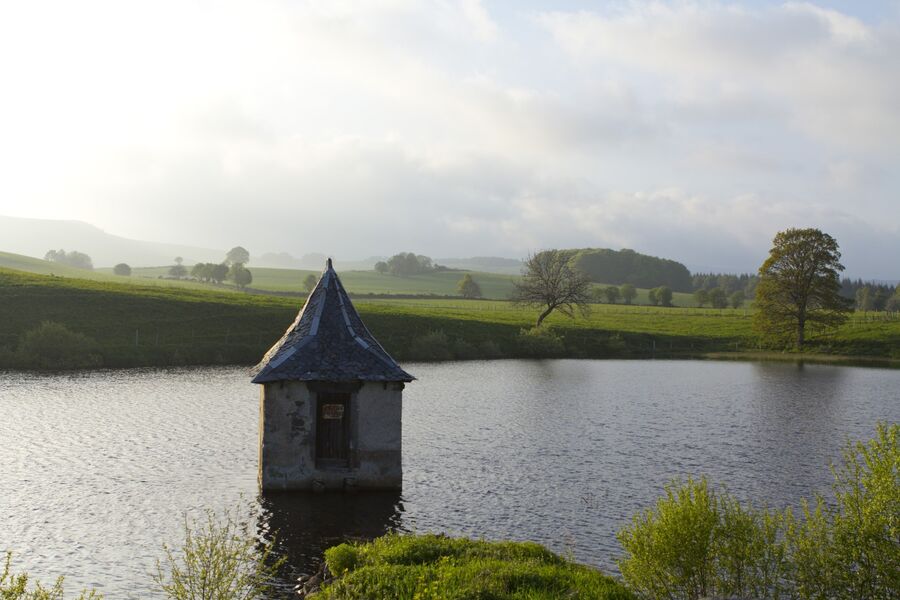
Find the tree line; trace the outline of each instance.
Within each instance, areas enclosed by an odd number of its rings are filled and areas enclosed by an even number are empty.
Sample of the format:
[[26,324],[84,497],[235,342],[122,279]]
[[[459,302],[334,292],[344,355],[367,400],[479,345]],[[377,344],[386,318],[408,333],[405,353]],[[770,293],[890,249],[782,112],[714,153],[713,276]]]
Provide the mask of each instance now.
[[682,264],[676,261],[638,253],[630,249],[619,250],[587,248],[563,251],[569,253],[574,267],[585,274],[591,282],[620,285],[627,283],[639,288],[648,288],[664,286],[676,292],[691,292],[693,283],[689,270]]
[[57,250],[51,249],[44,255],[44,260],[57,263],[76,268],[90,270],[94,269],[91,257],[84,253],[72,250],[68,252],[62,249]]
[[401,252],[392,256],[385,261],[379,261],[375,263],[374,270],[381,274],[388,274],[401,277],[407,277],[439,271],[450,271],[448,267],[434,263],[430,257],[409,252]]
[[[841,280],[839,274],[844,270],[837,241],[831,236],[815,228],[791,229],[776,233],[768,256],[756,276],[744,275],[699,274],[691,283],[696,286],[694,298],[699,306],[708,303],[717,308],[740,307],[746,299],[748,287],[752,287],[755,308],[753,325],[761,343],[774,347],[803,349],[809,329],[822,334],[845,323],[855,307],[861,310],[900,310],[900,287],[865,284],[861,281]],[[519,304],[540,308],[536,328],[555,310],[571,317],[577,312],[587,315],[591,299],[604,298],[612,304],[622,295],[622,290],[613,285],[591,293],[591,276],[578,267],[577,254],[572,251],[552,249],[532,254],[526,259],[522,278],[515,282],[514,300]],[[659,286],[649,291],[650,304],[671,306],[672,290],[668,286]],[[852,291],[854,298],[846,297]]]
[[[176,279],[192,278],[199,282],[219,284],[227,280],[232,281],[238,288],[243,289],[252,283],[253,279],[251,271],[244,266],[250,261],[249,251],[238,245],[227,252],[224,260],[220,263],[201,262],[194,265],[190,270],[183,264],[184,260],[179,256],[174,259],[174,264],[167,269],[167,276]],[[125,276],[131,276],[132,268],[126,263],[119,263],[113,268],[114,275]]]

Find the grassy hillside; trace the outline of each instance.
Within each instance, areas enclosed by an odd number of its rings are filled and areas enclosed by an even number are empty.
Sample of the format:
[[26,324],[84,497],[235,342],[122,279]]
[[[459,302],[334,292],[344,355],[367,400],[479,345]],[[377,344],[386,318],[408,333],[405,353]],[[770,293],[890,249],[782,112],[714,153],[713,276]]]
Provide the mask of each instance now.
[[[189,280],[175,280],[163,278],[168,274],[168,266],[135,268],[130,277],[115,276],[111,268],[90,270],[78,269],[40,259],[9,253],[0,252],[0,268],[14,269],[33,273],[131,285],[236,292],[234,286],[228,282],[220,285],[207,284]],[[409,277],[399,277],[379,274],[373,271],[348,271],[339,273],[347,290],[355,295],[426,295],[457,296],[457,284],[466,272],[462,271],[438,272]],[[303,280],[310,274],[319,275],[320,271],[296,269],[262,268],[251,268],[254,279],[251,288],[255,290],[304,294]],[[485,299],[506,300],[512,292],[515,276],[493,273],[469,272],[481,287]],[[673,305],[686,307],[695,305],[692,295],[684,293],[673,293]],[[635,304],[648,304],[648,290],[639,288]],[[600,289],[606,285],[596,284]]]
[[[80,269],[36,258],[10,253],[0,252],[0,268],[17,270],[37,274],[104,282],[130,284],[135,283],[144,287],[184,288],[193,289],[209,289],[213,286],[187,280],[177,280],[159,279],[155,276],[151,277],[125,277],[113,275],[111,269],[98,269],[90,270]],[[216,286],[216,289],[228,292],[234,291],[231,286]],[[161,269],[162,273],[168,269]]]
[[[374,271],[339,271],[340,276],[347,290],[353,294],[439,295],[444,296],[458,295],[457,284],[466,272],[456,271],[439,272],[407,277],[398,277],[390,275],[382,275]],[[253,277],[251,288],[264,291],[301,293],[306,292],[302,282],[308,275],[312,274],[318,277],[322,271],[257,267],[250,266]],[[513,276],[491,273],[471,272],[474,279],[481,286],[484,297],[492,299],[506,299],[512,291]],[[155,280],[159,277],[167,275],[168,267],[133,269],[132,279],[151,278]],[[110,274],[112,270],[103,270]]]
[[[374,271],[340,271],[340,277],[347,290],[354,295],[376,294],[381,295],[427,295],[450,296],[458,295],[457,284],[467,271],[437,272],[407,277],[400,277],[380,274]],[[318,276],[321,271],[271,268],[251,268],[253,276],[252,289],[279,292],[304,293],[303,281],[310,274]],[[506,300],[513,291],[513,281],[518,277],[511,275],[469,271],[473,278],[480,286],[485,299]],[[134,268],[132,278],[137,281],[150,280],[157,281],[168,272],[168,267]],[[673,293],[674,306],[693,306],[694,302],[692,295],[685,293]],[[637,304],[648,304],[648,289],[638,289]],[[112,270],[102,270],[108,274]],[[595,285],[602,288],[606,285]]]
[[[49,319],[96,340],[104,366],[120,366],[235,363],[253,364],[292,322],[303,300],[299,298],[243,294],[223,291],[51,277],[0,269],[0,366],[12,366],[23,334]],[[590,317],[571,320],[554,313],[546,323],[559,339],[551,345],[519,334],[522,329],[531,327],[538,312],[499,301],[431,300],[357,300],[356,305],[370,329],[396,358],[400,360],[545,356],[606,357],[672,356],[757,349],[752,335],[750,311],[594,305]],[[900,358],[900,321],[871,316],[859,315],[833,337],[812,338],[813,350],[848,355]]]

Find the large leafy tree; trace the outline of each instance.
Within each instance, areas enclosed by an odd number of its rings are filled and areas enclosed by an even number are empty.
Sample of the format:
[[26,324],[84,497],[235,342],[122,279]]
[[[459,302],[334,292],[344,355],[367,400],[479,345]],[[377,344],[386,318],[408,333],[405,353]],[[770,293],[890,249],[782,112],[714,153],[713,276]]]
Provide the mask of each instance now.
[[807,326],[811,325],[823,328],[835,327],[845,322],[853,302],[841,296],[839,274],[844,268],[840,261],[841,256],[836,239],[818,229],[801,229],[789,229],[776,235],[768,258],[759,269],[759,282],[756,289],[754,327],[765,339],[782,343],[792,340],[797,349],[801,349],[805,343]]
[[591,282],[587,276],[572,265],[572,253],[555,249],[544,251],[531,255],[526,259],[521,280],[514,282],[513,300],[522,305],[543,307],[535,325],[540,326],[544,319],[556,309],[572,318],[576,309],[584,315],[588,313],[591,296]]

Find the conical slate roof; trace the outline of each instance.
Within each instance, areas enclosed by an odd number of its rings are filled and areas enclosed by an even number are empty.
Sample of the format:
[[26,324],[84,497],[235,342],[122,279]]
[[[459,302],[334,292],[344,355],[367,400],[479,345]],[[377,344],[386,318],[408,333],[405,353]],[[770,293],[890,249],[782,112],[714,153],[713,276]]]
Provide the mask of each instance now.
[[415,378],[403,370],[387,353],[366,328],[328,259],[325,270],[294,322],[279,341],[268,351],[261,361],[252,371],[254,384],[288,380],[345,382],[350,381],[376,381],[409,382]]

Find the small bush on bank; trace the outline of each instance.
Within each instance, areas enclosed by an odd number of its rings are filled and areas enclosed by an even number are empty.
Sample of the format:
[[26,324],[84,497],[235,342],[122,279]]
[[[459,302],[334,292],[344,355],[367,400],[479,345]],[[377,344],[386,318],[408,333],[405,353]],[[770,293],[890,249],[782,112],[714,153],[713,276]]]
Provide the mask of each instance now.
[[408,599],[485,598],[498,600],[520,598],[537,600],[554,598],[613,599],[629,599],[633,596],[619,583],[594,569],[569,562],[534,543],[492,542],[457,539],[435,535],[412,536],[388,535],[364,544],[342,544],[326,551],[325,556],[328,567],[338,578],[313,597],[322,600],[344,600],[377,598]]
[[517,354],[524,357],[535,358],[546,358],[559,357],[565,354],[566,349],[562,338],[550,329],[546,327],[535,327],[530,329],[522,329],[519,333],[516,339],[516,346]]
[[407,352],[401,352],[397,355],[411,360],[432,361],[463,360],[498,358],[503,354],[498,344],[492,340],[487,340],[477,345],[461,337],[450,337],[441,330],[436,330],[414,338]]
[[831,466],[834,477],[834,502],[827,502],[821,496],[803,506],[801,518],[795,518],[789,513],[786,539],[791,556],[796,587],[800,598],[898,598],[900,587],[900,424],[878,424],[875,438],[866,443],[848,443],[842,453],[842,463]]
[[[5,600],[60,600],[64,599],[63,577],[59,577],[51,587],[45,587],[39,582],[34,582],[34,586],[29,590],[29,576],[25,574],[13,574],[11,570],[12,553],[7,552],[3,568],[0,572],[0,599]],[[92,590],[84,590],[78,595],[77,600],[101,600],[103,596]]]
[[438,330],[429,332],[414,339],[410,348],[410,355],[413,360],[430,361],[436,361],[453,360],[453,354],[452,347],[449,337],[442,331]]
[[165,560],[157,563],[157,571],[154,575],[154,580],[166,597],[175,600],[241,600],[266,597],[279,570],[286,558],[274,559],[274,541],[261,541],[249,529],[247,525],[238,523],[233,512],[227,512],[221,517],[207,510],[205,520],[192,523],[186,517],[184,524],[185,537],[183,545],[177,553],[164,545]]
[[21,339],[14,359],[21,367],[48,369],[67,369],[93,367],[101,365],[103,361],[98,351],[96,342],[88,336],[72,331],[62,324],[50,321],[44,321],[37,327],[25,333]]
[[844,449],[842,463],[832,468],[835,478],[833,503],[818,496],[813,503],[804,502],[799,517],[789,509],[782,513],[743,505],[725,492],[714,493],[704,480],[669,484],[655,507],[640,514],[617,534],[626,554],[618,563],[626,583],[643,598],[696,600],[708,596],[812,600],[896,600],[900,582],[900,424],[878,424],[876,437],[867,443],[848,444]]
[[485,359],[500,358],[503,354],[502,350],[496,342],[492,340],[485,340],[478,346],[479,358]]

